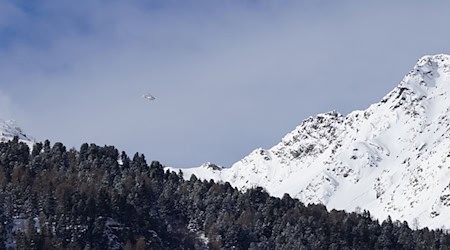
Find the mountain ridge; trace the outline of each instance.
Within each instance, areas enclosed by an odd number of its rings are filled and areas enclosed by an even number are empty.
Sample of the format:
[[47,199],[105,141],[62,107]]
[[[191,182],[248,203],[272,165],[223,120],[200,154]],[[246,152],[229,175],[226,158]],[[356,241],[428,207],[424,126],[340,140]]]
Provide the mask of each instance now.
[[345,116],[334,111],[307,118],[299,126],[282,138],[281,142],[269,149],[258,148],[229,168],[211,168],[209,163],[197,168],[181,169],[187,179],[193,174],[200,178],[228,182],[234,186],[243,189],[258,186],[265,188],[270,194],[281,197],[285,192],[305,203],[321,203],[326,205],[328,209],[336,208],[351,211],[366,209],[377,218],[384,220],[389,214],[394,219],[404,220],[419,227],[429,226],[433,228],[450,227],[450,149],[450,101],[450,55],[439,54],[420,58],[410,72],[404,77],[400,83],[379,102],[371,105],[365,110],[356,110]]

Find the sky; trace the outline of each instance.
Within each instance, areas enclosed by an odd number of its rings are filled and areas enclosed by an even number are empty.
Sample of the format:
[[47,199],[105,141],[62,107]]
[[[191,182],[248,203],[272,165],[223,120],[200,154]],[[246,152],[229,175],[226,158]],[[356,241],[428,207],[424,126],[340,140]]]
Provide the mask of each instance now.
[[[152,0],[109,1],[103,0],[0,0],[0,119],[16,119],[23,130],[39,141],[63,142],[66,146],[78,148],[84,142],[115,146],[131,155],[137,152],[144,153],[148,161],[157,160],[166,165],[176,167],[196,167],[207,161],[228,167],[258,147],[269,148],[308,117],[334,110],[346,114],[357,109],[364,109],[376,102],[395,87],[421,56],[429,54],[450,53],[450,34],[448,30],[450,1],[329,1],[209,0]],[[150,102],[141,97],[149,92],[158,99]]]

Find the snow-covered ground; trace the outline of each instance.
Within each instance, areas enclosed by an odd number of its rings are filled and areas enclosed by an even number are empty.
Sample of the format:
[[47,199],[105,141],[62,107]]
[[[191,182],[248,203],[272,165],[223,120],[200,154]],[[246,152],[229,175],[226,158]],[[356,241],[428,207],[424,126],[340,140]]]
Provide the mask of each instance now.
[[441,228],[450,228],[450,56],[446,55],[423,56],[396,88],[389,93],[379,102],[362,111],[355,111],[345,116],[333,111],[308,118],[271,149],[256,149],[246,157],[228,168],[218,168],[208,163],[197,168],[181,169],[188,180],[193,173],[199,178],[226,181],[239,188],[243,189],[255,186],[262,186],[273,196],[282,196],[285,192],[305,203],[324,203],[328,208],[344,209],[348,211],[368,209],[374,217],[383,220],[390,214],[393,219],[406,220],[411,225],[420,227]]

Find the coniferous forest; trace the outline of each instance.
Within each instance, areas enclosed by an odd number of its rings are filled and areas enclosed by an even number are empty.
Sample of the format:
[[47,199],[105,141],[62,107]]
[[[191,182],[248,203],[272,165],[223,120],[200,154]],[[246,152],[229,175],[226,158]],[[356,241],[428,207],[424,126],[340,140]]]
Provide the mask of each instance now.
[[286,194],[282,199],[270,197],[261,187],[241,192],[226,183],[198,180],[194,175],[186,182],[181,173],[165,171],[160,163],[155,161],[148,164],[144,156],[137,153],[130,157],[113,147],[83,144],[79,150],[67,149],[61,142],[51,145],[49,141],[35,144],[31,150],[16,138],[12,142],[0,142],[0,249],[16,248],[21,249],[450,249],[450,236],[441,230],[412,230],[406,222],[388,220],[381,222],[372,219],[369,212],[349,213],[334,210],[329,211],[322,205],[305,205]]

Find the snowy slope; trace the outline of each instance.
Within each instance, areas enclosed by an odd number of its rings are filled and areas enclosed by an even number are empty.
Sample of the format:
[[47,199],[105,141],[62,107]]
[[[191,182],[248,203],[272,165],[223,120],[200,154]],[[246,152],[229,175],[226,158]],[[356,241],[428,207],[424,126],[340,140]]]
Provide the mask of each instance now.
[[0,142],[3,142],[11,140],[15,137],[13,136],[18,136],[20,142],[21,141],[26,143],[31,147],[35,143],[34,139],[26,135],[22,130],[17,124],[18,123],[14,120],[4,120],[0,119]]
[[279,196],[288,193],[306,203],[324,203],[328,208],[344,209],[348,211],[363,209],[369,210],[374,217],[384,220],[389,214],[393,219],[406,220],[413,226],[437,228],[445,227],[450,228],[450,61],[448,54],[422,57],[414,67],[403,79],[400,84],[379,102],[362,111],[355,111],[346,116],[333,112],[318,115],[307,119],[295,129],[284,137],[281,142],[270,149],[257,149],[240,161],[228,168],[219,168],[206,164],[198,168],[182,169],[186,178],[193,174],[200,178],[227,181],[239,188],[262,186],[272,195]]

